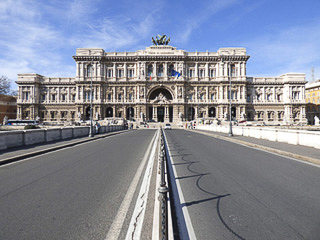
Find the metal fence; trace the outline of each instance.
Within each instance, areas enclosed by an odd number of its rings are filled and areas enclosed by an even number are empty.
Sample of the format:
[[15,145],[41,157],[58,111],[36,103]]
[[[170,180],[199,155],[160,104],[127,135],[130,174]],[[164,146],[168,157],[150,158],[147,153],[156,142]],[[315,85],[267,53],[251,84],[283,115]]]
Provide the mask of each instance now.
[[160,182],[160,186],[158,190],[159,192],[159,202],[160,206],[159,223],[160,221],[159,228],[159,239],[163,240],[167,240],[168,238],[168,194],[169,190],[166,184],[165,177],[165,171],[166,167],[165,163],[167,162],[166,155],[164,139],[163,131],[161,127],[160,129],[160,136],[159,157],[159,172],[161,177]]

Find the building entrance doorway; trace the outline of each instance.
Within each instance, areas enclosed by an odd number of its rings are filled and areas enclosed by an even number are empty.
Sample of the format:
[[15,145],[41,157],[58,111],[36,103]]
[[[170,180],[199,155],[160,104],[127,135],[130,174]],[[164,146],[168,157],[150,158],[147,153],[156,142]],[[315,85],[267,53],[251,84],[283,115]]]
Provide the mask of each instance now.
[[157,107],[157,118],[158,122],[164,122],[164,107]]
[[85,115],[85,120],[90,120],[90,106],[86,108]]

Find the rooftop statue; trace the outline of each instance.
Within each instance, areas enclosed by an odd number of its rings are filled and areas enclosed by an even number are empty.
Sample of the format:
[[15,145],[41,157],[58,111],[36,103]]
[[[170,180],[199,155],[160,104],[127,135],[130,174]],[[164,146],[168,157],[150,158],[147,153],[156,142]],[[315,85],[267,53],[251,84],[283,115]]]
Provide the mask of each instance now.
[[167,36],[166,35],[162,35],[162,36],[158,34],[158,36],[156,36],[156,41],[152,36],[152,41],[154,45],[168,45],[170,41],[170,36],[167,40]]

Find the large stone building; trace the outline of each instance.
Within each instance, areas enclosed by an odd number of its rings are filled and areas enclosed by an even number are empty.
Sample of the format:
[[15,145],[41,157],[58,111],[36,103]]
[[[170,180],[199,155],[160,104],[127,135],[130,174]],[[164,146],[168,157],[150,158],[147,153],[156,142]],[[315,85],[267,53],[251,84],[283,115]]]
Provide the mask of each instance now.
[[0,125],[4,123],[4,119],[15,119],[17,115],[17,100],[15,96],[0,94]]
[[75,121],[88,119],[90,115],[91,85],[92,80],[93,119],[118,118],[133,118],[138,121],[152,120],[162,122],[174,122],[195,119],[227,119],[229,112],[229,76],[231,82],[232,114],[233,118],[239,120],[258,121],[276,124],[306,123],[305,103],[305,75],[289,73],[274,78],[266,77],[246,77],[246,64],[249,58],[245,48],[221,48],[216,52],[187,52],[168,45],[154,45],[135,52],[106,52],[102,49],[84,48],[77,49],[74,59],[76,63],[76,76],[69,78],[55,78],[45,77],[38,74],[18,74],[18,118],[29,118],[34,119],[38,117],[43,121]]
[[309,82],[306,86],[306,97],[307,109],[306,114],[308,122],[308,123],[313,125],[315,124],[319,124],[319,122],[317,123],[316,119],[319,119],[320,117],[320,80],[317,80],[317,81],[310,83]]

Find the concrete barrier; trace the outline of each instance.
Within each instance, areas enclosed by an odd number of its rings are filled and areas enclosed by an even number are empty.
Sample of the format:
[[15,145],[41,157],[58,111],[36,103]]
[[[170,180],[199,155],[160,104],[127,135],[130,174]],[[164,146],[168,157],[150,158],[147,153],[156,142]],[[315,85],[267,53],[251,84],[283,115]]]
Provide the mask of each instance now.
[[[39,143],[55,141],[80,137],[89,136],[89,127],[83,126],[77,127],[56,128],[48,129],[39,129],[27,130],[5,131],[0,131],[0,150],[27,145],[31,145]],[[122,130],[125,128],[122,126],[101,126],[98,133],[103,133]]]
[[24,130],[23,132],[24,136],[24,140],[23,145],[32,145],[34,144],[46,142],[46,129],[37,129],[33,130]]
[[[320,149],[320,132],[313,131],[299,130],[285,129],[281,129],[265,127],[250,127],[232,126],[233,134],[261,139],[264,139],[277,142],[284,142],[290,144],[297,145],[301,145],[315,148]],[[225,133],[229,133],[229,126],[203,125],[198,125],[195,129],[204,130]]]

